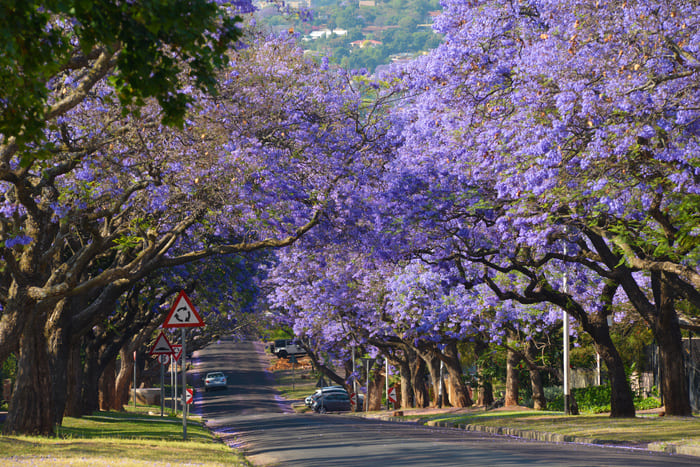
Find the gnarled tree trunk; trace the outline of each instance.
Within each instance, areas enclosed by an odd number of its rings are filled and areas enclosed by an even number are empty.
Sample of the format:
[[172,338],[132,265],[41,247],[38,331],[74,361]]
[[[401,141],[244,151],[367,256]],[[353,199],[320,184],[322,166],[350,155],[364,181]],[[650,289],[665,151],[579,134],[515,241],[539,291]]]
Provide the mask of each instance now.
[[474,404],[469,395],[468,389],[463,379],[463,374],[458,354],[456,342],[452,341],[446,345],[443,351],[443,359],[446,371],[445,377],[445,381],[449,402],[454,407],[468,407]]
[[47,338],[45,332],[46,315],[40,306],[34,306],[27,310],[19,341],[18,370],[15,384],[9,406],[8,414],[3,427],[3,432],[7,434],[18,433],[24,434],[47,435],[53,434],[55,421],[51,372]]
[[521,359],[519,354],[512,348],[517,344],[512,332],[508,331],[508,343],[506,359],[506,380],[505,389],[504,406],[508,407],[517,406],[518,404],[519,392],[519,379],[520,375],[518,367]]
[[536,359],[535,344],[533,340],[527,340],[525,344],[525,351],[526,357],[524,360],[528,367],[529,377],[532,390],[533,408],[536,410],[546,410],[546,405],[547,403],[544,391],[541,372],[535,363]]

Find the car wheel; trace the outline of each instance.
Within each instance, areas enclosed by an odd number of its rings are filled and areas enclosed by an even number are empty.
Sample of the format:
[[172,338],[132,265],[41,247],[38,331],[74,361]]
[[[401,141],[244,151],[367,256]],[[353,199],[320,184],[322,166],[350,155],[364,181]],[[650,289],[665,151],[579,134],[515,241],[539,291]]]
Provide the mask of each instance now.
[[287,358],[288,354],[286,351],[287,350],[282,350],[277,353],[278,358]]
[[319,409],[319,413],[325,414],[326,412],[327,414],[327,408],[326,410],[325,406],[323,406]]

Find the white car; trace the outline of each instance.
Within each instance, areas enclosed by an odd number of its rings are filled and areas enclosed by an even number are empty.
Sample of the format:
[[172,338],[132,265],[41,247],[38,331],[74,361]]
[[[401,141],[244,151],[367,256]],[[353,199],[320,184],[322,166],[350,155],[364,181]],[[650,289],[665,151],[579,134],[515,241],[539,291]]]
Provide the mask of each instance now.
[[225,375],[221,372],[210,372],[205,376],[204,383],[205,391],[208,391],[212,389],[226,389],[227,385],[227,379]]

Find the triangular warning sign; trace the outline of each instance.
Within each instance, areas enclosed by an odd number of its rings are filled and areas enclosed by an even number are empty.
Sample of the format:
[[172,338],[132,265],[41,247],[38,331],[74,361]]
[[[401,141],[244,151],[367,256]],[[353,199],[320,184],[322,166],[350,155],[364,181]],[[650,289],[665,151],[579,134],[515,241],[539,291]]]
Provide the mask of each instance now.
[[172,344],[171,346],[173,349],[173,357],[175,361],[179,361],[180,357],[182,353],[182,345],[178,344]]
[[182,292],[181,290],[163,325],[164,328],[193,327],[197,327],[204,326],[204,323],[200,316],[183,290]]
[[164,333],[163,334],[162,330],[154,345],[150,352],[151,355],[169,355],[173,353],[173,350],[171,346]]

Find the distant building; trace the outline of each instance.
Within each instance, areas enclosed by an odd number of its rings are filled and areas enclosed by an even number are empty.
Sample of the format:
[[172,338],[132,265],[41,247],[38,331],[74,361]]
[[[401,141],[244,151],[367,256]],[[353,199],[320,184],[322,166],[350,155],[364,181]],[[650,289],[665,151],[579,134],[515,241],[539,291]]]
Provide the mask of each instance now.
[[359,48],[361,49],[367,47],[375,47],[379,45],[382,45],[382,42],[374,40],[368,40],[359,40],[351,42],[350,44],[352,48]]
[[302,8],[311,8],[312,6],[312,1],[310,0],[290,0],[292,1],[287,1],[286,4],[291,8],[297,9]]
[[359,7],[376,7],[376,0],[359,0]]
[[329,37],[334,34],[338,36],[343,36],[347,35],[347,30],[341,29],[335,29],[331,31],[330,29],[323,29],[319,30],[313,31],[309,34],[308,39],[305,37],[306,40],[315,40],[324,37]]

